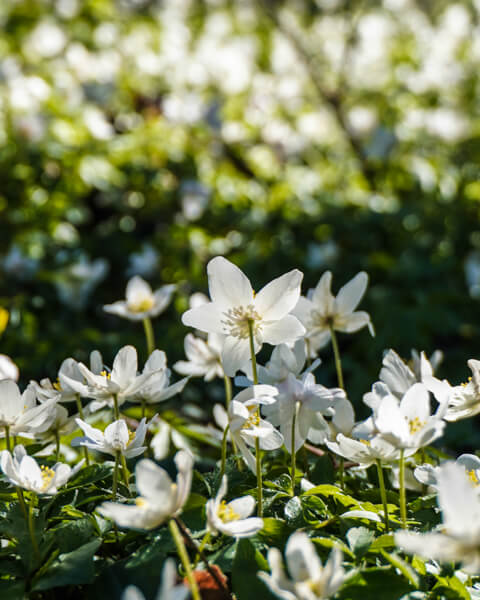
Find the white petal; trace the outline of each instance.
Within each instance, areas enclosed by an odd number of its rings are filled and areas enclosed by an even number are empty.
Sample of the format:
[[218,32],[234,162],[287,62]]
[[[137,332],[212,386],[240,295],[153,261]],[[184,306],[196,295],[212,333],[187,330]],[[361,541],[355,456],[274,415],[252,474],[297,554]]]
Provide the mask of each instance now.
[[104,438],[106,443],[115,450],[121,451],[125,450],[129,441],[129,434],[127,426],[123,419],[114,422],[107,426],[104,433]]
[[352,333],[357,331],[367,325],[369,326],[370,331],[371,335],[375,335],[372,327],[369,314],[363,311],[359,311],[351,314],[345,315],[340,316],[342,317],[336,317],[334,323],[334,328],[340,331],[347,333]]
[[126,299],[129,306],[133,306],[141,304],[145,299],[152,299],[153,294],[152,290],[150,286],[144,279],[139,276],[133,276],[129,281],[126,288]]
[[272,323],[266,323],[262,328],[263,339],[267,343],[274,345],[295,341],[304,335],[306,331],[304,327],[296,317],[292,315],[287,315],[279,320]]
[[137,488],[142,496],[144,496],[156,505],[161,505],[163,500],[168,506],[170,500],[172,485],[172,481],[167,472],[152,461],[148,459],[142,459],[137,463],[135,471]]
[[236,372],[246,365],[250,358],[250,346],[248,338],[239,338],[231,336],[227,336],[222,351],[222,362],[224,371],[227,376],[231,377],[235,376]]
[[217,304],[209,303],[187,311],[182,316],[182,323],[187,326],[193,327],[202,331],[220,334],[224,332],[224,326],[222,323],[222,313]]
[[324,315],[329,315],[333,314],[335,300],[331,292],[331,286],[332,274],[330,271],[326,271],[322,276],[316,287],[312,292],[310,300],[314,303],[316,309],[320,311]]
[[240,519],[245,519],[251,515],[254,510],[255,506],[255,499],[251,496],[244,496],[244,497],[236,499],[228,503],[228,506],[233,509],[234,512],[239,515]]
[[127,345],[119,350],[114,360],[111,376],[111,380],[118,384],[122,388],[126,387],[137,375],[137,366],[138,362],[137,357],[137,351],[133,346]]
[[4,416],[9,424],[21,415],[23,408],[23,401],[17,384],[12,380],[5,379],[0,381],[0,397],[1,401],[0,406],[0,420]]
[[340,289],[336,297],[336,307],[339,312],[345,314],[352,313],[353,311],[359,303],[365,292],[368,282],[368,277],[367,272],[360,272],[352,279]]
[[470,482],[464,468],[460,465],[451,462],[447,462],[439,467],[437,478],[438,484],[438,500],[443,516],[443,521],[448,532],[459,537],[468,537],[476,531],[478,532],[480,528],[480,500],[477,492]]
[[154,292],[154,299],[155,303],[153,308],[149,312],[151,316],[157,316],[164,311],[169,304],[171,300],[173,294],[177,286],[174,284],[169,284],[161,287]]
[[247,306],[253,303],[253,291],[250,282],[243,272],[235,265],[223,257],[214,257],[208,264],[207,268],[210,296],[212,300],[223,311],[238,306]]
[[310,579],[315,579],[321,575],[322,571],[322,566],[320,560],[317,555],[313,544],[305,533],[301,532],[296,532],[290,536],[286,546],[285,553],[288,569],[294,579],[298,582]]
[[300,288],[303,277],[303,273],[295,269],[275,279],[261,289],[255,297],[255,308],[265,321],[275,321],[281,319],[294,309],[300,296]]
[[137,320],[138,315],[129,311],[127,305],[126,301],[116,301],[116,302],[109,304],[103,306],[103,310],[108,313],[117,315],[118,316],[134,320]]

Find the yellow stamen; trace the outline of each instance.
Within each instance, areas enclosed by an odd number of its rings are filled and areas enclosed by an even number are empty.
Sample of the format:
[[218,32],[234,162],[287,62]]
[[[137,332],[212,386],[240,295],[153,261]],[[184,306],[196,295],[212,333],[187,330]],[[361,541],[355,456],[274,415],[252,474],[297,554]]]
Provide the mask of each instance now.
[[55,471],[52,469],[46,466],[43,465],[39,468],[41,468],[41,474],[43,483],[41,489],[44,490],[48,488],[52,481],[55,476]]
[[111,377],[111,373],[109,373],[105,370],[104,370],[100,372],[100,375],[106,377],[108,379],[112,378]]
[[417,432],[423,428],[425,424],[425,422],[421,422],[419,418],[415,417],[414,419],[410,420],[409,421],[409,426],[410,434],[413,434]]
[[477,475],[475,470],[474,469],[467,471],[467,473],[468,476],[470,481],[476,486],[478,486],[480,483],[480,482]]
[[57,379],[57,381],[53,383],[53,388],[57,390],[58,391],[62,391],[62,388],[59,379]]
[[143,497],[137,497],[135,500],[135,502],[136,506],[141,507],[141,508],[146,507],[148,503],[147,502]]
[[128,309],[132,312],[136,313],[145,312],[151,309],[155,305],[155,301],[153,297],[146,297],[136,302],[128,304]]
[[240,515],[234,511],[232,507],[227,504],[225,500],[222,500],[218,509],[217,514],[220,519],[225,523],[233,521],[240,519]]

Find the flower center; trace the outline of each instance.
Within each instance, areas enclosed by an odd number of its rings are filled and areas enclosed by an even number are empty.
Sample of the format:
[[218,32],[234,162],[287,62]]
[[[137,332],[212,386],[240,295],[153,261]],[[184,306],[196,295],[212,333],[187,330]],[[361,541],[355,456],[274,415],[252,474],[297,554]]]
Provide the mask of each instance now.
[[414,419],[409,420],[409,426],[410,434],[413,434],[419,431],[424,427],[425,423],[426,422],[421,422],[419,418],[415,417]]
[[226,317],[221,321],[226,334],[243,339],[249,338],[249,322],[252,322],[252,330],[254,337],[260,329],[261,330],[261,316],[256,312],[253,304],[249,304],[247,307],[239,306],[228,310],[222,314]]
[[105,370],[104,370],[100,372],[100,375],[104,377],[106,377],[106,379],[110,379],[111,377],[111,373],[109,373]]
[[480,483],[476,472],[473,468],[472,470],[467,471],[467,476],[468,474],[469,480],[475,485],[473,486],[478,486]]
[[155,302],[153,297],[148,296],[137,300],[137,301],[128,304],[128,308],[131,312],[136,313],[145,312],[149,310],[154,306]]
[[141,508],[146,508],[148,504],[144,497],[137,497],[135,500],[135,505]]
[[61,383],[60,382],[58,378],[57,377],[57,381],[52,384],[54,389],[58,391],[62,391]]
[[46,466],[41,465],[41,471],[42,483],[41,490],[46,490],[50,485],[55,476],[55,471],[52,469]]
[[240,519],[240,515],[234,511],[232,507],[228,504],[227,504],[225,500],[222,500],[218,509],[217,514],[220,519],[225,523],[226,523]]
[[310,335],[314,334],[320,330],[329,329],[334,323],[335,317],[331,314],[325,314],[315,309],[310,312],[310,322],[308,328]]

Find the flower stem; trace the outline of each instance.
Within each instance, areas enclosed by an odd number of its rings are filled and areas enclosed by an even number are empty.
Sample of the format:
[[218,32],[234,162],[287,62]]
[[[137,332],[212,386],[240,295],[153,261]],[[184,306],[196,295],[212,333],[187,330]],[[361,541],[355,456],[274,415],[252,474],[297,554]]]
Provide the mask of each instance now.
[[115,502],[117,496],[118,478],[118,472],[120,456],[121,453],[118,451],[116,451],[115,456],[115,462],[113,476],[112,494],[112,498]]
[[34,502],[33,495],[29,502],[28,519],[28,527],[34,553],[36,559],[39,563],[41,561],[41,557],[38,545],[36,539],[35,535],[34,522]]
[[[84,417],[80,394],[75,394],[77,409],[81,420],[84,420]],[[87,467],[90,463],[89,457],[88,450],[86,446],[84,446],[83,449],[85,459],[85,463]]]
[[56,458],[56,462],[60,461],[59,460],[60,452],[60,436],[58,431],[59,430],[55,431],[55,445],[56,451],[55,449]]
[[143,319],[144,328],[146,339],[148,355],[151,355],[155,348],[155,343],[153,327],[150,319],[151,318],[147,317]]
[[400,502],[400,508],[402,524],[403,529],[407,529],[407,525],[406,521],[407,519],[406,510],[406,501],[405,478],[405,462],[404,449],[400,450],[399,469],[399,480]]
[[[259,438],[255,439],[256,460],[257,482],[257,515],[262,518],[263,512],[263,488],[261,464],[261,455]],[[256,358],[254,346],[253,320],[249,318],[248,322],[250,349],[252,367],[253,381],[254,385],[258,385],[258,379]],[[259,416],[259,410],[257,407],[257,412]]]
[[[232,387],[230,378],[226,375],[224,375],[225,400],[226,408],[227,412],[228,412],[230,404],[232,397]],[[234,439],[231,439],[233,454],[237,455],[238,451],[237,446]],[[243,464],[240,458],[237,458],[237,467],[241,472],[243,469]]]
[[118,396],[117,394],[113,394],[113,402],[114,414],[114,418],[115,420],[119,420],[120,416],[118,402]]
[[292,498],[295,494],[295,485],[296,463],[295,438],[296,422],[297,403],[295,403],[294,412],[292,420],[291,433],[291,492]]
[[201,555],[207,543],[209,542],[211,535],[210,531],[207,531],[202,540],[200,544],[197,548],[197,554],[194,563],[193,568],[195,568],[200,560],[201,559]]
[[122,469],[123,480],[129,494],[130,494],[129,481],[129,471],[127,466],[126,459],[123,453],[120,453],[121,457]]
[[227,424],[222,438],[221,453],[221,461],[220,476],[220,480],[222,479],[225,472],[226,459],[227,453],[227,440],[229,429],[229,425]]
[[342,490],[344,490],[345,486],[344,485],[345,465],[345,461],[343,457],[340,457],[339,464],[339,471],[340,485]]
[[5,425],[5,434],[6,444],[6,448],[10,453],[12,449],[11,446],[10,431],[10,427],[7,425]]
[[16,487],[16,491],[20,506],[25,518],[28,523],[28,514],[22,488],[18,487]]
[[202,600],[199,591],[192,569],[182,536],[174,519],[170,519],[168,523],[169,529],[177,549],[178,554],[186,574],[187,579],[189,583],[192,597],[193,600]]
[[338,343],[337,339],[333,325],[330,325],[330,330],[335,361],[335,365],[337,374],[338,384],[340,388],[345,389],[340,355]]
[[389,521],[388,508],[383,470],[382,468],[381,461],[377,458],[376,463],[378,476],[380,488],[380,492],[383,506],[384,514],[385,531],[388,535],[389,531]]

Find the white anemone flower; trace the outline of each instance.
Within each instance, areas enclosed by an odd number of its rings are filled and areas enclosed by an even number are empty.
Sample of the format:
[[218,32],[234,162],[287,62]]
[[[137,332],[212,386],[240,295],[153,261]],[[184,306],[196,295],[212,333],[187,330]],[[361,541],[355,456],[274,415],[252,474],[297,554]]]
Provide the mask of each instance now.
[[256,439],[259,440],[260,450],[272,450],[280,448],[283,443],[283,436],[267,421],[261,419],[259,409],[260,405],[273,404],[278,391],[274,386],[256,385],[245,389],[235,396],[229,405],[228,414],[230,433],[232,438],[252,472],[256,473],[256,459],[246,445],[255,447]]
[[[174,560],[169,558],[165,562],[162,573],[162,583],[155,600],[186,600],[190,593],[189,587],[188,589],[184,584],[176,585],[177,573]],[[121,600],[145,600],[143,593],[135,586],[130,585],[124,590]]]
[[[463,467],[473,485],[480,495],[480,458],[471,454],[463,454],[456,459],[455,463]],[[428,486],[434,490],[438,490],[438,474],[440,471],[441,466],[434,466],[430,464],[424,464],[415,468],[414,473],[415,478],[421,483]]]
[[59,488],[67,483],[70,478],[77,473],[84,463],[84,460],[80,461],[73,469],[68,465],[64,463],[56,463],[52,468],[44,466],[40,467],[34,458],[27,454],[25,448],[21,445],[17,445],[13,451],[13,455],[7,450],[2,451],[0,459],[0,465],[1,469],[11,484],[20,488],[40,494],[51,495],[56,494]]
[[341,433],[349,438],[355,426],[355,414],[353,406],[349,399],[345,397],[336,399],[333,409],[335,412],[329,424],[330,428],[330,435],[331,439],[335,439],[338,433]]
[[189,452],[182,450],[175,455],[175,461],[177,468],[177,476],[176,483],[172,482],[171,478],[165,470],[149,459],[143,459],[138,462],[135,470],[136,486],[141,495],[135,499],[135,505],[129,505],[110,502],[103,503],[98,510],[101,515],[112,519],[121,527],[150,530],[160,525],[170,518],[180,513],[182,508],[189,496],[192,478],[193,458]]
[[0,381],[0,437],[3,437],[7,428],[11,435],[26,435],[27,437],[44,432],[49,428],[51,422],[52,416],[55,412],[55,399],[53,398],[42,404],[37,404],[35,390],[30,384],[21,395],[17,384],[11,380],[6,379]]
[[339,433],[336,438],[336,441],[326,441],[326,445],[331,451],[340,456],[354,462],[359,463],[359,467],[366,468],[372,465],[378,460],[387,463],[393,462],[399,459],[400,453],[398,448],[377,436],[367,439],[360,440],[351,438]]
[[329,433],[329,427],[322,415],[330,416],[334,414],[333,406],[336,400],[345,398],[345,392],[339,388],[329,389],[316,383],[315,378],[312,373],[308,373],[297,379],[293,373],[289,373],[287,380],[278,386],[279,393],[274,404],[262,407],[262,413],[272,424],[279,427],[284,439],[286,450],[291,453],[292,449],[292,426],[295,417],[295,429],[294,452],[298,451],[307,439],[318,444],[324,443]]
[[216,497],[207,501],[206,508],[207,527],[208,531],[214,535],[219,533],[237,538],[243,538],[250,537],[254,535],[263,528],[263,519],[256,517],[250,517],[255,507],[255,499],[251,496],[246,496],[239,498],[227,503],[223,499],[227,492],[227,487],[228,483],[226,474],[224,475]]
[[185,353],[188,359],[187,361],[178,361],[173,365],[173,369],[182,375],[191,376],[203,376],[204,380],[208,382],[212,380],[216,377],[223,378],[224,373],[221,361],[221,352],[224,341],[224,336],[213,333],[209,334],[207,340],[196,337],[190,333],[185,336],[184,345]]
[[431,415],[430,400],[428,389],[421,383],[416,383],[406,392],[400,401],[393,395],[386,396],[378,407],[374,420],[376,429],[385,440],[400,449],[417,449],[428,445],[443,434],[445,423],[442,418],[447,405],[441,403],[436,412]]
[[402,531],[395,534],[395,543],[405,552],[446,563],[453,562],[461,562],[462,569],[468,573],[476,575],[480,569],[480,497],[463,466],[451,462],[441,465],[437,475],[438,495],[438,502],[442,515],[443,521],[438,532],[420,533]]
[[0,380],[7,379],[18,381],[19,375],[19,371],[18,367],[10,357],[4,354],[0,354]]
[[281,553],[277,548],[271,548],[268,552],[268,558],[271,574],[261,571],[258,575],[278,597],[284,600],[323,600],[332,597],[342,585],[346,578],[345,572],[342,566],[342,553],[338,548],[334,547],[327,561],[323,567],[313,544],[304,532],[294,532],[286,543],[285,554],[287,566],[292,579],[288,578],[285,574]]
[[250,349],[249,332],[251,327],[253,333],[255,353],[259,352],[264,342],[274,345],[286,342],[293,342],[304,334],[305,330],[297,318],[290,314],[298,301],[303,274],[297,270],[293,270],[272,281],[255,294],[249,280],[240,269],[223,257],[216,257],[207,264],[210,297],[212,301],[187,311],[182,317],[182,323],[208,333],[221,334],[225,336],[221,354],[225,375],[234,376],[237,370],[245,366],[250,358]]
[[467,363],[472,373],[472,375],[467,383],[452,387],[447,411],[445,417],[446,421],[456,421],[474,416],[480,413],[480,360],[470,359]]
[[152,318],[157,316],[166,309],[170,302],[172,295],[176,288],[176,284],[171,284],[162,286],[154,292],[150,286],[144,279],[139,276],[135,276],[129,280],[126,289],[126,300],[121,300],[103,307],[106,312],[135,321],[140,321],[147,318]]
[[105,432],[92,427],[87,423],[78,418],[75,423],[81,428],[85,435],[72,440],[72,446],[84,446],[90,449],[115,456],[119,453],[123,454],[127,458],[132,458],[141,454],[145,451],[146,446],[143,446],[147,429],[146,418],[141,420],[135,433],[130,432],[124,420],[122,419],[115,421],[106,427]]
[[355,311],[365,292],[368,281],[368,274],[362,271],[340,289],[336,297],[331,292],[332,273],[328,270],[322,276],[315,288],[309,290],[306,297],[300,297],[292,314],[298,317],[306,329],[305,338],[308,342],[309,354],[316,355],[317,350],[326,345],[331,337],[331,329],[347,333],[353,333],[367,325],[372,336],[374,335],[374,331],[369,314],[363,311]]

